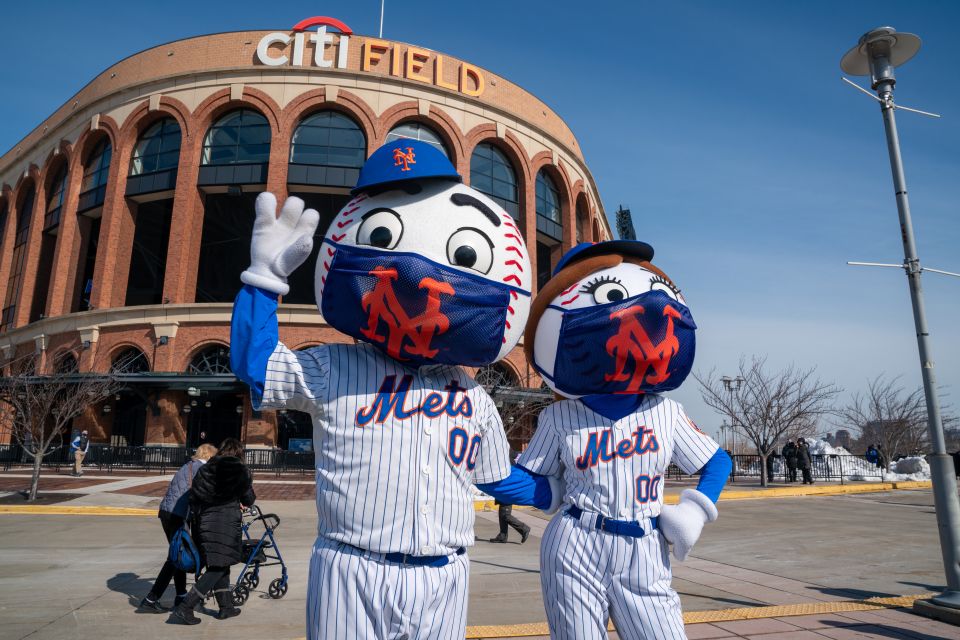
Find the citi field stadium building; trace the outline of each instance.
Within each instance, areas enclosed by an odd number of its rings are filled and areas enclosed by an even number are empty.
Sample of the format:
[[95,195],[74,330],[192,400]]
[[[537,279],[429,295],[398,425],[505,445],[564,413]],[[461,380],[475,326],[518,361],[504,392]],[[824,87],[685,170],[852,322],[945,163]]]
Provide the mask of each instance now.
[[[229,368],[229,326],[233,299],[241,285],[239,275],[248,265],[255,196],[264,190],[301,197],[321,214],[318,239],[344,204],[366,157],[384,143],[401,136],[426,141],[444,151],[467,183],[492,197],[518,220],[527,240],[536,282],[543,283],[561,254],[575,243],[612,237],[596,187],[572,131],[547,105],[502,77],[457,58],[412,45],[352,34],[346,25],[330,18],[312,18],[288,30],[221,33],[180,40],[132,55],[105,70],[0,158],[0,301],[0,352],[5,362],[36,352],[42,368],[75,367],[82,372],[106,372],[123,361],[126,390],[74,421],[73,429],[89,428],[93,443],[189,447],[233,435],[250,447],[288,448],[291,438],[310,438],[309,420],[292,412],[253,412],[245,386],[236,380]],[[290,278],[291,290],[279,305],[280,339],[292,349],[351,340],[325,324],[315,305],[313,279],[318,240],[312,257]],[[519,347],[498,368],[521,385],[534,379]]]

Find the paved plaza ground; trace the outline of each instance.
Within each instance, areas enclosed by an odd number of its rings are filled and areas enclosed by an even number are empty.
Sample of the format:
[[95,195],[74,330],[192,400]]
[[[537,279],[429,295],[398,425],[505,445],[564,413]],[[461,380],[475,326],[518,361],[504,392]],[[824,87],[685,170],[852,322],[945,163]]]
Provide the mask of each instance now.
[[[719,521],[710,525],[688,561],[674,564],[675,586],[682,596],[690,640],[701,638],[748,637],[775,640],[843,638],[911,638],[921,640],[960,638],[960,628],[914,615],[891,599],[888,607],[849,605],[850,601],[929,593],[943,588],[943,576],[930,489],[844,495],[721,501]],[[0,639],[146,638],[302,638],[307,560],[315,529],[315,512],[310,499],[277,500],[265,497],[260,504],[283,519],[276,536],[291,573],[290,589],[284,600],[270,600],[263,591],[276,570],[265,567],[262,583],[235,620],[218,621],[206,615],[196,628],[174,627],[166,623],[166,616],[136,613],[135,605],[148,589],[164,557],[164,538],[157,519],[147,516],[0,514]],[[504,546],[484,541],[497,533],[496,512],[478,512],[476,545],[471,551],[470,637],[542,637],[545,632],[538,568],[539,540],[547,520],[538,511],[516,510],[518,516],[533,527],[533,536],[522,546],[516,538]],[[51,474],[41,486],[63,504],[156,507],[155,489],[164,481],[151,476],[105,477],[90,472],[81,480]],[[295,491],[311,491],[305,478],[279,479],[257,476],[257,491],[262,496],[298,497]],[[24,486],[15,473],[0,474],[0,492]],[[745,608],[753,614],[731,614],[729,610]],[[15,495],[0,501],[10,505]]]

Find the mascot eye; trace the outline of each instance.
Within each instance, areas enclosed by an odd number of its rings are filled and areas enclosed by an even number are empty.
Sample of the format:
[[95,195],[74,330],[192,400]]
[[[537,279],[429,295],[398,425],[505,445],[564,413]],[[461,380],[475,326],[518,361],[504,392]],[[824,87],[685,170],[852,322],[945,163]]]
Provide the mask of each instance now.
[[680,289],[666,279],[661,276],[654,274],[650,284],[650,291],[662,291],[674,300],[678,300]]
[[361,245],[368,245],[384,249],[394,249],[398,244],[403,232],[403,225],[398,214],[390,209],[381,208],[372,210],[364,215],[360,226],[357,232],[357,243]]
[[447,242],[447,256],[450,264],[468,268],[485,274],[491,269],[493,258],[493,244],[486,234],[474,228],[462,228],[453,233]]
[[620,280],[609,276],[605,276],[594,280],[588,283],[581,288],[579,292],[593,295],[594,301],[598,304],[607,304],[621,301],[629,297],[629,293]]

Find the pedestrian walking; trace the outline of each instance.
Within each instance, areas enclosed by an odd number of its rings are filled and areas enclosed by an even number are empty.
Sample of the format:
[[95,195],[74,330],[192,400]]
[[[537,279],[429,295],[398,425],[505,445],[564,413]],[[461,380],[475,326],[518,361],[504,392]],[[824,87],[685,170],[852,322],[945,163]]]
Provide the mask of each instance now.
[[[508,541],[509,527],[514,528],[521,536],[521,544],[526,542],[530,533],[530,527],[511,514],[513,505],[502,503],[498,501],[494,503],[498,506],[498,517],[500,530],[497,536],[488,540],[492,543],[505,543]],[[510,458],[511,462],[515,462],[520,453],[512,449],[510,451]]]
[[875,465],[879,466],[879,452],[874,444],[870,444],[865,454],[865,459],[869,462]]
[[[202,444],[197,450],[194,456],[176,472],[160,505],[158,514],[168,545],[175,534],[188,518],[190,490],[196,473],[205,463],[217,453],[217,448],[210,444]],[[140,610],[158,613],[168,611],[159,603],[172,578],[176,593],[173,606],[179,605],[186,597],[186,573],[177,568],[168,558],[162,567],[150,592],[144,597],[139,606]]]
[[89,435],[87,430],[83,430],[79,435],[75,437],[71,443],[71,450],[74,460],[74,469],[73,476],[78,477],[83,476],[82,467],[84,459],[89,449]]
[[768,482],[773,481],[774,471],[774,466],[776,455],[775,449],[768,454],[766,461],[766,475]]
[[194,614],[194,610],[211,591],[215,591],[219,608],[218,619],[226,619],[241,614],[240,609],[233,606],[230,585],[230,567],[242,561],[241,508],[253,506],[256,498],[252,485],[252,475],[242,460],[243,452],[242,444],[234,438],[227,438],[221,445],[217,454],[201,467],[194,478],[190,494],[192,534],[198,546],[206,569],[187,596],[171,612],[170,622],[193,625],[201,621]]
[[804,438],[799,438],[797,444],[797,464],[802,473],[803,480],[802,483],[811,485],[815,482],[812,477],[812,459],[808,445]]
[[798,458],[798,450],[796,445],[792,440],[788,440],[784,446],[782,452],[788,473],[788,482],[792,483],[797,481]]

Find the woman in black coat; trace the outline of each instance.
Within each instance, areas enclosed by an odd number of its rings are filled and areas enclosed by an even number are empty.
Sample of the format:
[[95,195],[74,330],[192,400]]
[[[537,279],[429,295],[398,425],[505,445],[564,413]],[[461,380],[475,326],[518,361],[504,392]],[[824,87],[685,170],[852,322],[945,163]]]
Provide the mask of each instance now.
[[241,508],[252,506],[256,498],[252,485],[252,476],[242,460],[243,448],[239,441],[230,437],[221,444],[218,454],[206,463],[194,477],[191,493],[193,519],[191,531],[199,549],[206,569],[186,598],[172,612],[171,621],[195,625],[201,621],[194,614],[194,609],[211,590],[215,589],[220,610],[217,617],[223,619],[239,615],[240,609],[233,607],[230,586],[230,566],[242,562]]

